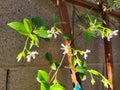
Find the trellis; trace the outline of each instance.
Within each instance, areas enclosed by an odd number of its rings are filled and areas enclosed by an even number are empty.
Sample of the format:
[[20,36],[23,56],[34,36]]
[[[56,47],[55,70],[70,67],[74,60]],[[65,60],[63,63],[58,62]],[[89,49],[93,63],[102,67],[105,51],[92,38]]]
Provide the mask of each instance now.
[[[63,22],[64,21],[68,23],[66,25],[62,25],[62,29],[64,34],[67,34],[71,36],[72,37],[71,31],[70,20],[69,22],[69,17],[67,9],[66,2],[67,2],[77,5],[90,9],[92,8],[92,10],[99,11],[101,12],[102,19],[106,21],[106,24],[104,24],[104,27],[109,27],[109,24],[108,15],[113,15],[119,17],[120,17],[120,12],[118,11],[107,11],[106,8],[103,3],[105,2],[101,2],[99,5],[85,0],[63,0],[65,1],[61,0],[57,0],[57,3],[56,1],[59,11],[60,18]],[[109,86],[108,90],[115,90],[114,87],[114,83],[113,68],[112,50],[112,46],[111,42],[108,42],[107,39],[104,39],[105,55],[106,68],[107,78],[109,79],[111,83],[111,87]],[[78,75],[79,74],[76,74],[72,68],[71,58],[72,56],[71,57],[71,52],[68,52],[70,53],[66,56],[68,56],[68,60],[69,66],[71,73],[71,77],[73,85],[73,86],[77,84],[78,82],[81,86],[81,81]],[[75,46],[72,44],[71,46],[69,42],[65,40],[65,43],[66,45],[70,45],[71,47]],[[108,0],[103,0],[106,1]]]

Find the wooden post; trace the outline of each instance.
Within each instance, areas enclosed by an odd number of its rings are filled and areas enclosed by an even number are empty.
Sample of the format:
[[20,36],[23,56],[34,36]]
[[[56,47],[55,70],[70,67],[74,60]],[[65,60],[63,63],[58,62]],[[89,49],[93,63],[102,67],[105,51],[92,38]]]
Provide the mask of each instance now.
[[[63,25],[62,26],[63,33],[68,35],[72,37],[71,34],[71,28],[69,18],[67,9],[65,1],[59,0],[57,0],[57,3],[59,11],[60,18],[61,20],[67,22],[65,23],[67,24]],[[70,51],[67,55],[69,67],[71,72],[71,77],[73,85],[73,87],[76,85],[81,85],[81,81],[78,75],[78,73],[77,75],[72,65],[71,59],[72,57],[72,51]],[[64,40],[65,44],[71,47],[70,43],[68,41]]]
[[[108,41],[105,37],[104,41],[105,55],[106,67],[107,77],[110,82],[111,82],[111,86],[109,86],[108,90],[114,90],[114,80],[113,73],[114,75],[113,70],[113,63],[112,50],[112,46],[111,41]],[[107,12],[107,8],[104,6],[105,5],[101,3],[102,17],[104,21],[105,19],[106,23],[105,25],[104,23],[104,27],[108,27],[109,29],[109,20]]]

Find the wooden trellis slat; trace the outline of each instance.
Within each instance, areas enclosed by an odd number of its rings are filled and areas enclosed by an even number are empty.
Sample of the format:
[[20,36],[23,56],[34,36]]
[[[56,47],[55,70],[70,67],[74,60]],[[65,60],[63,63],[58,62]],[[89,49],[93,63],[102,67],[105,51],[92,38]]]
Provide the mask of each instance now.
[[[114,78],[113,73],[114,75],[113,70],[113,63],[112,50],[112,46],[111,41],[108,41],[105,37],[104,41],[105,55],[106,67],[107,77],[110,81],[111,82],[111,86],[109,86],[108,90],[115,90],[114,87]],[[104,27],[108,27],[109,29],[109,20],[108,13],[107,13],[105,8],[106,8],[101,2],[102,19],[105,20],[106,24],[104,24]]]
[[[71,3],[74,4],[85,7],[86,8],[94,10],[100,12],[101,7],[100,6],[100,5],[94,3],[84,0],[66,0],[66,1]],[[108,14],[113,15],[119,17],[120,17],[120,11],[107,11]]]
[[[57,0],[57,3],[59,11],[60,19],[63,21],[68,22],[66,24],[62,25],[63,34],[67,34],[67,35],[71,36],[71,28],[69,18],[67,9],[65,1],[63,2],[60,1],[62,0]],[[73,85],[73,87],[76,85],[80,85],[81,83],[80,79],[77,75],[73,68],[71,60],[72,56],[72,52],[70,51],[67,55],[68,60],[69,68],[71,72],[71,77]],[[70,46],[71,47],[70,43],[68,41],[64,40],[65,41],[65,45]]]

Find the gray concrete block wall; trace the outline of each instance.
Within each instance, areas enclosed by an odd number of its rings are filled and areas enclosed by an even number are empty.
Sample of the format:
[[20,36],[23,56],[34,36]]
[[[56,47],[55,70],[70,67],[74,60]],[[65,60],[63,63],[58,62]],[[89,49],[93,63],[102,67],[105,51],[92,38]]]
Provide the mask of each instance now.
[[[60,60],[62,51],[60,51],[60,45],[63,39],[59,38],[55,39],[50,42],[46,42],[42,40],[40,40],[40,47],[38,48],[34,48],[34,50],[38,50],[39,54],[36,58],[35,60],[31,60],[31,62],[27,64],[26,60],[22,60],[21,62],[17,63],[16,57],[17,55],[22,49],[24,45],[25,37],[20,35],[15,31],[8,27],[7,24],[8,23],[12,21],[22,21],[24,17],[30,18],[34,16],[39,16],[45,20],[45,21],[48,25],[52,25],[53,23],[52,19],[51,18],[53,13],[57,12],[57,8],[48,0],[0,0],[0,90],[39,90],[39,85],[36,80],[37,73],[38,69],[43,69],[48,71],[49,73],[49,64],[46,60],[44,56],[46,52],[50,52],[57,57],[53,57],[55,61],[56,60]],[[87,60],[88,64],[88,68],[92,68],[98,70],[102,73],[105,74],[105,70],[104,45],[103,41],[101,38],[97,38],[91,41],[90,43],[86,44],[82,34],[80,37],[79,35],[75,41],[76,45],[75,44],[76,48],[80,49],[84,49],[88,48],[93,52],[89,54],[89,60]],[[114,67],[115,81],[115,85],[116,89],[114,90],[119,90],[119,86],[120,76],[119,78],[120,70],[120,59],[119,61],[120,55],[120,41],[119,43],[120,38],[119,36],[114,38],[113,38],[112,42],[113,46],[113,55],[114,63],[115,69]],[[60,68],[59,76],[58,76],[61,83],[66,85],[67,89],[65,90],[72,90],[72,85],[71,81],[70,76],[66,75],[66,73],[70,75],[69,69],[62,68],[61,70]],[[98,81],[93,88],[90,82],[90,78],[88,77],[86,81],[83,84],[84,90],[106,90],[103,86],[103,85],[99,83],[99,79]],[[71,10],[72,10],[71,5],[68,4],[69,10],[69,14]],[[74,35],[78,35],[79,31],[77,28]],[[81,7],[80,9],[83,13],[85,9]],[[67,61],[66,59],[64,65],[67,65]],[[115,20],[119,23],[119,18]],[[117,27],[119,27],[119,24],[118,25]]]
[[5,69],[1,69],[0,67],[0,90],[6,90],[6,76],[7,74]]

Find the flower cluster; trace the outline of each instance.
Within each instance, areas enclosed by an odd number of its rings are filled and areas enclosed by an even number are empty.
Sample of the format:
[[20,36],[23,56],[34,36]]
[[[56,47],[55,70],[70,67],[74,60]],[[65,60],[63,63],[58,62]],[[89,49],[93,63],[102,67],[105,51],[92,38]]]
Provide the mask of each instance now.
[[47,31],[49,35],[47,36],[50,38],[55,37],[53,38],[57,38],[57,34],[58,35],[62,33],[60,29],[55,26],[54,26],[51,28],[52,29]]
[[118,30],[111,31],[110,29],[109,29],[105,31],[103,30],[101,37],[102,35],[102,38],[107,38],[108,41],[110,41],[110,40],[113,36],[117,36],[118,34]]
[[62,46],[61,50],[65,50],[63,52],[63,54],[65,54],[69,53],[70,49],[70,46],[64,45],[62,42],[61,46]]
[[35,55],[36,55],[40,54],[36,51],[32,51],[26,58],[27,58],[27,62],[30,62],[32,57],[34,59],[35,59]]
[[[88,56],[87,54],[91,52],[89,49],[86,49],[86,51],[81,50],[83,51],[78,50],[74,50],[73,53],[73,55],[77,55],[78,51],[82,56],[83,54],[84,59],[86,60]],[[69,53],[70,50],[72,50],[70,46],[64,45],[62,42],[61,46],[62,46],[61,50],[65,50],[63,52],[63,54],[65,54]]]

